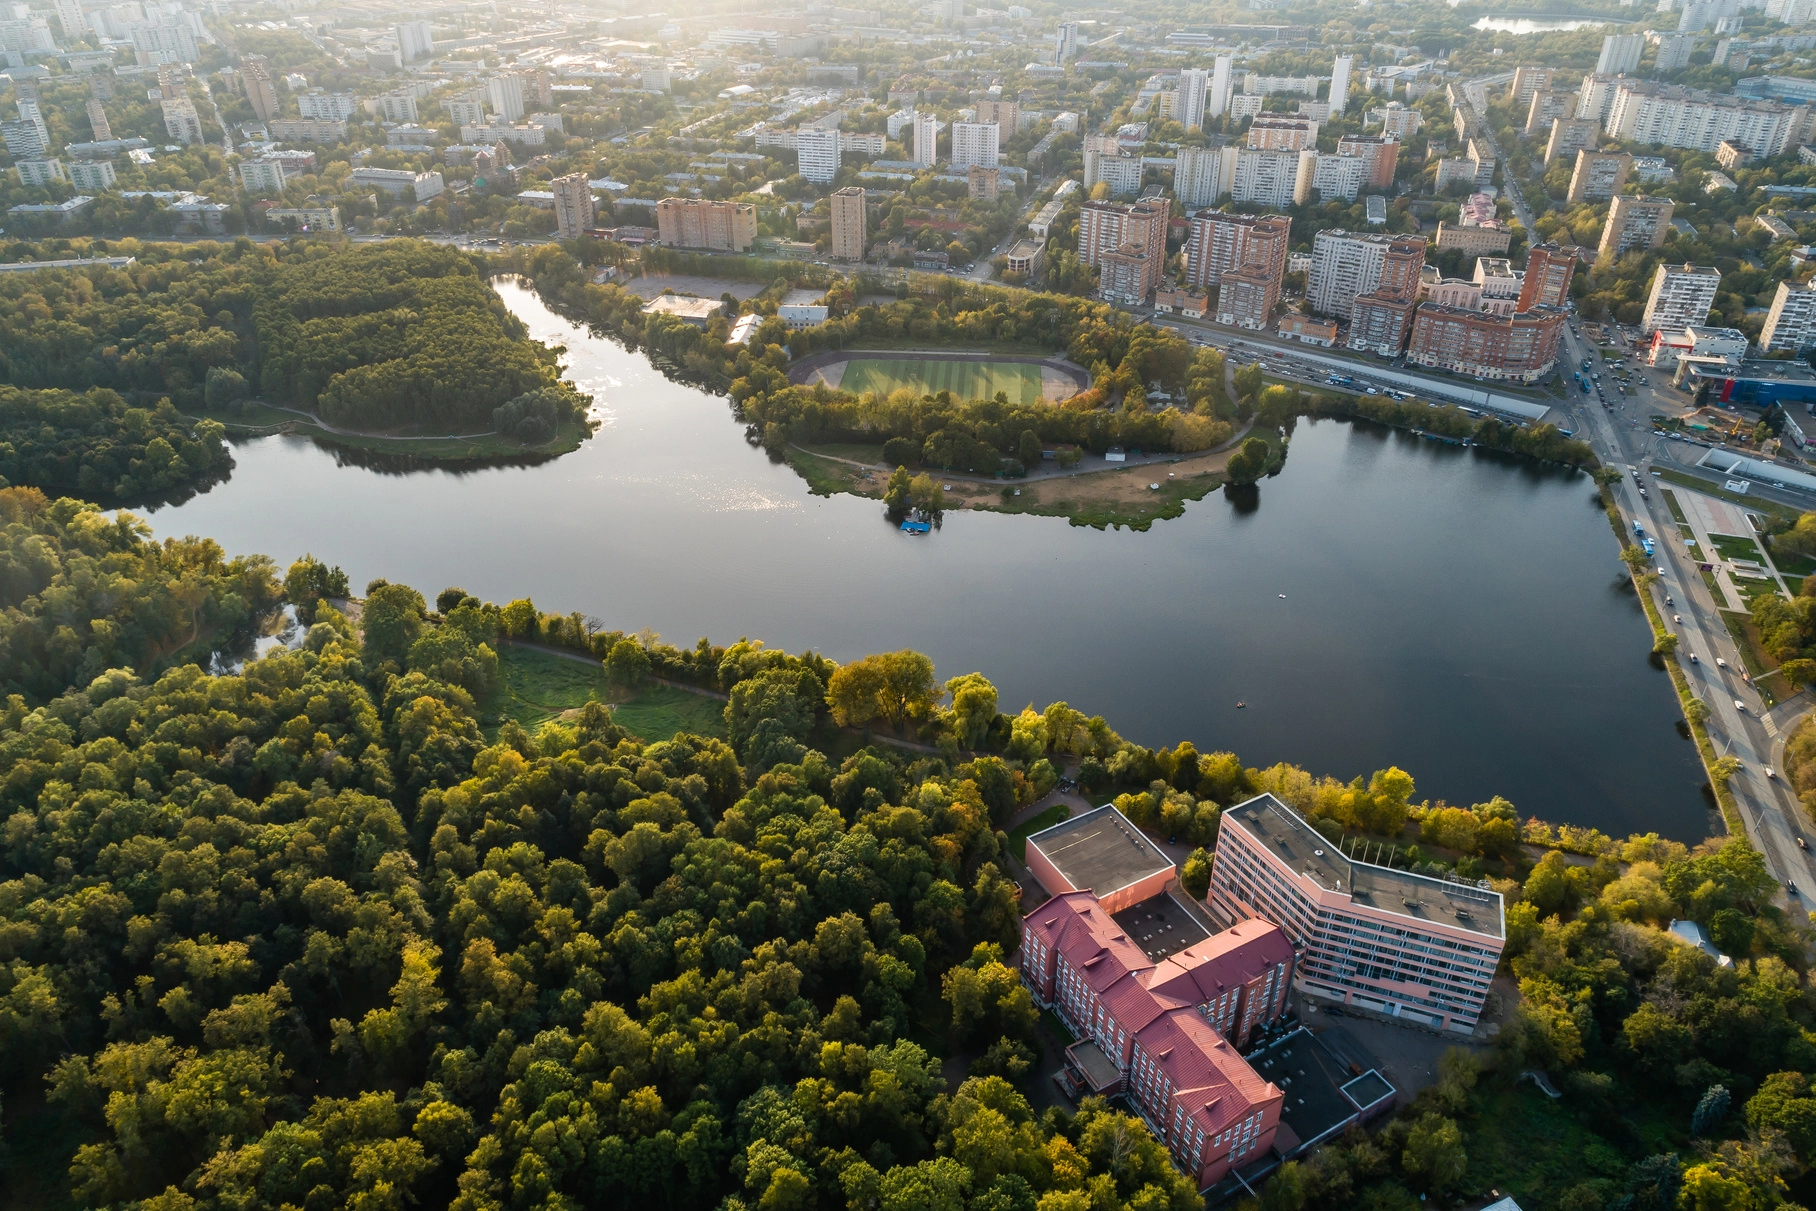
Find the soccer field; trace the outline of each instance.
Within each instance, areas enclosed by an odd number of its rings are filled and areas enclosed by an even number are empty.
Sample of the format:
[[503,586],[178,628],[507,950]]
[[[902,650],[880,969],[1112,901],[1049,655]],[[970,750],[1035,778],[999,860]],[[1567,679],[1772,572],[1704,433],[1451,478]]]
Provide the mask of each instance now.
[[920,394],[932,394],[947,389],[958,400],[989,399],[1001,390],[1011,403],[1036,404],[1042,401],[1042,374],[1039,365],[1009,362],[952,361],[858,358],[847,363],[839,389],[856,394],[871,392],[882,396],[904,386]]

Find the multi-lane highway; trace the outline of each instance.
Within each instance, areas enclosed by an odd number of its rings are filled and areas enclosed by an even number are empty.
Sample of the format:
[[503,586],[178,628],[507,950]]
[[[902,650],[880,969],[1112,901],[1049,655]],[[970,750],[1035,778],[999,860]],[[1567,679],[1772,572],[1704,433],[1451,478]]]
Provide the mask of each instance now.
[[[1741,769],[1728,784],[1745,820],[1747,832],[1786,891],[1791,907],[1806,911],[1816,907],[1816,854],[1800,846],[1800,839],[1816,833],[1807,827],[1801,806],[1782,778],[1768,774],[1779,762],[1784,736],[1809,705],[1802,696],[1768,714],[1757,691],[1743,676],[1740,655],[1719,614],[1717,601],[1687,552],[1677,524],[1650,469],[1659,444],[1648,424],[1636,425],[1604,403],[1599,383],[1595,393],[1573,400],[1568,409],[1576,416],[1575,435],[1590,442],[1603,463],[1623,473],[1613,492],[1627,532],[1637,520],[1656,541],[1657,581],[1646,589],[1678,638],[1678,659],[1693,692],[1710,708],[1706,726],[1719,755],[1736,757]],[[1573,366],[1588,360],[1600,367],[1600,349],[1584,340],[1573,324],[1566,326],[1561,352]],[[1531,232],[1534,219],[1510,174],[1505,189],[1518,221]]]

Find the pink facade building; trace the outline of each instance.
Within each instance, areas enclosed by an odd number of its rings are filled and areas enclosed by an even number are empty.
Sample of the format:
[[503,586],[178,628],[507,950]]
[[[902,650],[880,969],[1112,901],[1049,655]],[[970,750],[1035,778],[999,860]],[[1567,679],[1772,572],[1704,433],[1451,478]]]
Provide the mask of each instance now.
[[1176,872],[1172,861],[1113,806],[1106,805],[1029,836],[1026,847],[1026,864],[1049,893],[1056,896],[1071,891],[1090,891],[1106,912],[1116,912],[1164,892]]
[[1276,924],[1292,943],[1296,984],[1303,991],[1423,1025],[1470,1033],[1478,1022],[1505,940],[1502,897],[1484,884],[1437,878],[1354,860],[1276,797],[1265,794],[1228,809],[1222,816],[1208,900],[1214,911],[1231,920]]
[[1170,1151],[1176,1163],[1204,1188],[1260,1155],[1273,1144],[1284,1099],[1283,1091],[1259,1076],[1235,1048],[1286,1013],[1294,963],[1294,950],[1281,931],[1261,921],[1247,921],[1154,963],[1098,899],[1086,891],[1061,892],[1024,918],[1021,972],[1039,1004],[1053,1008],[1080,1039],[1066,1054],[1081,1085],[1104,1097],[1124,1093]]

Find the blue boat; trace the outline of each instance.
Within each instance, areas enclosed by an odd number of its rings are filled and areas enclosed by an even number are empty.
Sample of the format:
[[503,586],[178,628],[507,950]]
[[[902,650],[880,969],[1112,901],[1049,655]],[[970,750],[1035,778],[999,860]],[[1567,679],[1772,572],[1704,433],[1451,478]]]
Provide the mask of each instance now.
[[906,520],[901,523],[900,528],[902,532],[913,535],[925,535],[931,532],[931,524],[925,521],[911,520]]

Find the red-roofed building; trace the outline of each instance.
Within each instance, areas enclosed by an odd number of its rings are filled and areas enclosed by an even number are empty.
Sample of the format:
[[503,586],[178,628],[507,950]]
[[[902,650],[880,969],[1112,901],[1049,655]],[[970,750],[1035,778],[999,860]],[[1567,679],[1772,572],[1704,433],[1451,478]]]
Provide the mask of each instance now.
[[1053,1009],[1081,1040],[1066,1052],[1076,1087],[1104,1095],[1127,1092],[1185,1171],[1206,1188],[1271,1145],[1282,1102],[1281,1091],[1256,1075],[1229,1040],[1241,1042],[1285,1013],[1293,969],[1293,948],[1280,930],[1263,921],[1249,920],[1154,963],[1090,891],[1069,891],[1057,895],[1023,918],[1022,974],[1039,1004]]
[[1282,1090],[1257,1075],[1244,1058],[1197,1013],[1184,1007],[1162,1013],[1136,1035],[1129,1071],[1131,1097],[1172,1154],[1174,1161],[1204,1189],[1222,1179],[1233,1168],[1252,1160],[1272,1146],[1284,1099]]

